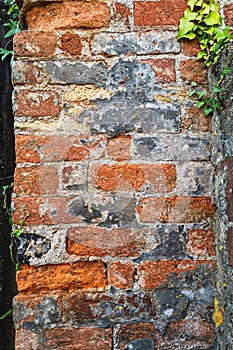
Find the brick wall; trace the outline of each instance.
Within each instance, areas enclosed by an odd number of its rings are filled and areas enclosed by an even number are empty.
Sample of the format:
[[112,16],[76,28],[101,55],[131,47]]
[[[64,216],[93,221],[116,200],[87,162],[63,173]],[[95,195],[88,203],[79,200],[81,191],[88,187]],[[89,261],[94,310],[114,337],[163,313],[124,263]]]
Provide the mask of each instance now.
[[[26,217],[24,231],[17,243],[21,268],[17,273],[18,293],[14,303],[14,314],[16,326],[16,349],[96,349],[106,350],[147,349],[215,349],[215,328],[212,320],[213,298],[215,290],[215,254],[212,222],[215,208],[212,198],[213,167],[211,163],[212,145],[210,120],[197,110],[188,96],[191,81],[196,81],[204,89],[207,85],[207,72],[202,63],[196,61],[197,45],[189,42],[178,43],[176,39],[178,24],[187,5],[187,0],[129,1],[56,2],[44,1],[42,6],[34,6],[28,1],[22,10],[29,28],[15,36],[14,97],[17,168],[15,172],[14,223],[18,223]],[[226,20],[231,21],[232,4],[225,8]]]

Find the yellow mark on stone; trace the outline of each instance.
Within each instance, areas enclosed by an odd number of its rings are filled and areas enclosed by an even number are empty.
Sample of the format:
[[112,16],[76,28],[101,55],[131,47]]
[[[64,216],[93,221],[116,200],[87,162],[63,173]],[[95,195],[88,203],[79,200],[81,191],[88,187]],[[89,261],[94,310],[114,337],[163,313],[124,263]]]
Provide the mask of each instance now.
[[216,297],[214,300],[214,308],[213,319],[215,323],[216,327],[220,327],[221,326],[223,322],[223,318],[222,314],[224,311],[225,310],[221,307],[219,307],[219,303]]
[[103,88],[98,88],[92,85],[86,85],[84,86],[80,86],[76,87],[71,91],[67,92],[65,95],[65,100],[71,102],[79,102],[89,100],[102,99],[106,99],[104,98],[110,99],[113,94],[113,92]]
[[172,101],[171,97],[169,96],[162,95],[156,94],[154,96],[155,101],[156,100],[162,102],[168,102],[168,103]]

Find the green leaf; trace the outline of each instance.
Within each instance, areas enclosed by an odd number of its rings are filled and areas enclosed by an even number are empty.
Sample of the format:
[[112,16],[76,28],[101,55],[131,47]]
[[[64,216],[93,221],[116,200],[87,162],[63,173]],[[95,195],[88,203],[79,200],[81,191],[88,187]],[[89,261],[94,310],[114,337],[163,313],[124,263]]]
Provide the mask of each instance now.
[[232,72],[233,70],[232,68],[228,67],[224,67],[222,72],[223,76],[224,76]]
[[199,109],[205,105],[205,102],[203,101],[197,101],[196,104],[198,108]]
[[202,51],[199,51],[197,55],[197,59],[201,59],[206,57],[207,55],[207,54],[204,50],[200,50]]
[[185,18],[181,18],[180,23],[178,35],[178,39],[179,39],[185,36],[188,32],[192,31],[193,27],[194,27],[194,23],[189,21],[189,20]]
[[221,23],[221,19],[220,14],[216,11],[212,11],[204,20],[203,18],[204,23],[209,26],[214,25],[220,25]]
[[195,5],[198,6],[202,6],[203,2],[203,0],[198,0]]
[[216,86],[212,91],[214,93],[220,93],[222,91],[221,88]]
[[191,21],[195,20],[196,16],[197,18],[197,13],[195,12],[193,12],[189,9],[191,8],[187,8],[184,13],[184,16],[182,16],[188,20],[189,21]]
[[204,3],[203,6],[202,10],[200,12],[201,15],[205,15],[209,14],[210,10],[210,6],[208,4]]
[[190,6],[191,11],[193,11],[195,4],[196,6],[196,1],[198,0],[189,0],[188,3],[189,8]]
[[200,99],[206,94],[204,93],[206,92],[202,91],[198,93],[198,99]]
[[191,97],[195,95],[196,91],[194,90],[190,90],[189,95]]
[[209,108],[205,107],[204,110],[204,115],[207,116],[212,113],[213,113],[213,109],[211,108]]

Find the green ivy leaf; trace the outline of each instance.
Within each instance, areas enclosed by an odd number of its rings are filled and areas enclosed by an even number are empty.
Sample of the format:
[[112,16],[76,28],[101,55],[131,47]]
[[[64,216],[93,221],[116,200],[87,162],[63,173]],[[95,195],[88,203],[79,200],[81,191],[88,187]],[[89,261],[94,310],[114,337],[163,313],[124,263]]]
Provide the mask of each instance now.
[[[185,37],[187,37],[187,33],[191,32],[194,26],[194,23],[189,21],[188,19],[183,17],[180,21],[180,23],[178,35],[178,39]],[[193,36],[194,33],[190,33],[193,34],[190,36]]]
[[210,108],[205,107],[204,110],[204,115],[207,116],[211,114],[212,112],[213,114],[213,110],[214,109]]
[[190,6],[191,11],[193,11],[195,4],[196,6],[196,1],[198,0],[189,0],[188,3],[189,8]]
[[220,25],[221,23],[221,19],[220,14],[216,11],[212,11],[204,20],[203,18],[204,23],[209,26],[216,25]]

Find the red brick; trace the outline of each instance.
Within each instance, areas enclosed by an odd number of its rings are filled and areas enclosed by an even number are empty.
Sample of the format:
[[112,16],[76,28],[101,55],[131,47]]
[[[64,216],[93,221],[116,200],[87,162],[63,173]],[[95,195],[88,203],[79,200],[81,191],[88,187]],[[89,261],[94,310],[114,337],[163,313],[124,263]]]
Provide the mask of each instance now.
[[18,223],[28,212],[29,215],[25,223],[29,225],[33,225],[48,224],[46,225],[65,223],[78,223],[83,222],[82,216],[76,216],[69,212],[69,205],[77,198],[69,197],[63,197],[55,196],[53,197],[45,197],[41,198],[35,197],[26,197],[28,198],[20,197],[14,198],[14,204],[15,210],[13,215],[15,223]]
[[56,167],[50,166],[34,166],[32,167],[16,168],[15,172],[14,183],[14,191],[21,196],[26,195],[52,194],[57,193],[58,181],[58,171]]
[[145,222],[152,223],[157,221],[166,222],[183,222],[187,223],[196,222],[200,222],[209,218],[212,218],[214,213],[214,208],[209,197],[199,196],[201,197],[175,196],[173,197],[148,197],[141,200],[137,209],[140,217],[141,222]]
[[129,18],[131,14],[129,7],[128,7],[124,4],[119,3],[115,3],[114,13],[114,17],[113,18],[115,22],[120,22],[122,25],[122,23],[128,27],[130,26],[129,19]]
[[174,165],[144,165],[124,164],[120,165],[119,164],[115,165],[104,165],[97,167],[96,165],[93,170],[93,181],[96,187],[102,190],[108,191],[121,190],[133,190],[140,191],[145,183],[150,184],[151,191],[158,192],[170,192],[175,188],[176,184],[176,170]]
[[102,328],[86,327],[74,328],[60,327],[56,327],[56,328],[44,331],[44,339],[45,343],[42,349],[47,350],[52,348],[58,350],[91,350],[95,349],[108,350],[112,349],[112,328]]
[[228,258],[228,262],[231,267],[233,267],[233,228],[229,228],[226,233],[227,239],[227,248]]
[[229,158],[222,163],[222,167],[226,170],[228,174],[228,178],[226,192],[226,214],[228,218],[229,221],[233,222],[233,157],[232,157],[230,158]]
[[36,62],[15,61],[14,65],[13,76],[14,84],[40,84],[46,81],[42,70]]
[[55,29],[80,28],[93,28],[108,27],[110,22],[110,12],[108,7],[105,3],[99,2],[65,2],[61,3],[54,3],[43,6],[35,7],[28,11],[26,16],[27,22],[29,28],[35,30],[39,30],[50,31]]
[[152,339],[152,340],[156,345],[157,341],[156,342],[158,336],[159,338],[159,332],[156,331],[154,326],[153,323],[145,322],[146,323],[139,322],[135,324],[125,324],[121,325],[119,330],[117,334],[117,342],[120,346],[120,350],[124,350],[130,348],[130,344],[133,340]]
[[59,101],[59,94],[56,92],[47,91],[43,90],[34,91],[30,90],[15,90],[14,95],[15,93],[15,104],[16,108],[14,114],[17,116],[29,116],[33,117],[46,116],[51,116],[55,117],[60,114],[61,108]]
[[230,4],[224,7],[224,11],[225,21],[226,25],[231,26],[233,26],[233,4]]
[[144,173],[140,167],[141,166],[130,164],[123,164],[121,165],[103,165],[95,169],[93,181],[94,181],[96,188],[107,191],[116,190],[139,190],[145,182],[145,178]]
[[107,256],[107,255],[124,257],[131,256],[137,256],[150,248],[153,249],[153,243],[151,246],[148,242],[151,237],[155,234],[148,229],[135,229],[125,228],[109,229],[97,227],[71,227],[67,233],[67,250],[69,254],[75,254],[80,257],[91,256]]
[[91,152],[98,148],[98,147],[106,139],[102,136],[98,136],[92,137],[82,136],[52,135],[51,136],[45,135],[16,135],[16,159],[17,163],[21,163],[28,162],[32,163],[45,162],[70,161],[76,161],[83,160],[89,157]]
[[167,83],[175,82],[176,80],[175,61],[176,60],[170,59],[153,59],[155,60],[150,59],[150,60],[143,61],[151,65],[155,73],[155,77],[156,81],[163,82],[169,82]]
[[16,274],[17,286],[19,292],[30,293],[52,290],[82,289],[99,288],[105,287],[107,282],[106,280],[105,267],[102,262],[94,261],[91,262],[88,261],[84,262],[79,262],[71,264],[49,265],[34,267],[33,266],[29,267],[24,265]]
[[211,261],[199,260],[201,261],[193,261],[189,260],[177,261],[171,260],[169,261],[154,261],[144,262],[140,264],[138,268],[139,284],[142,288],[147,289],[153,289],[159,287],[162,283],[166,281],[169,275],[170,274],[174,274],[179,275],[185,272],[196,269],[199,264],[207,264],[208,268],[212,269],[214,263]]
[[197,56],[198,52],[200,51],[200,47],[197,39],[192,40],[184,39],[182,41],[182,50],[184,54],[184,55],[189,56]]
[[188,230],[188,237],[186,243],[186,253],[190,256],[197,258],[206,258],[210,256],[215,256],[214,241],[214,234],[213,230],[194,229],[192,230]]
[[131,138],[130,136],[126,136],[122,135],[124,136],[119,136],[108,140],[107,149],[108,155],[113,159],[117,161],[122,161],[131,159],[130,158],[130,152],[131,142]]
[[134,280],[133,281],[134,275],[134,266],[130,263],[111,262],[108,266],[108,279],[109,285],[122,289],[131,289],[133,288]]
[[33,31],[27,30],[29,31],[22,31],[18,33],[14,36],[14,52],[15,56],[26,57],[31,57],[36,58],[38,57],[53,58],[55,54],[55,50],[58,38],[56,34],[50,31],[48,32],[43,32]]
[[161,0],[155,2],[151,1],[143,2],[139,1],[134,3],[135,8],[134,11],[134,24],[137,26],[166,26],[173,25],[177,26],[179,24],[179,20],[183,17],[183,13],[187,6],[187,0]]
[[172,350],[177,350],[177,342],[181,348],[190,349],[210,349],[214,343],[215,337],[215,333],[213,324],[209,322],[200,320],[183,320],[176,322],[171,322],[167,325],[165,336],[162,338],[158,348],[160,350],[167,349],[168,347]]
[[[29,350],[33,350],[38,349],[38,334],[35,334],[37,333],[31,331],[25,330],[21,328],[22,329],[16,329],[16,333],[15,338],[16,336],[15,343],[15,348],[18,350],[25,350],[25,349]],[[25,345],[25,341],[26,339],[26,343]]]
[[66,32],[61,38],[61,50],[65,53],[67,53],[73,56],[78,56],[80,55],[82,50],[82,46],[80,38],[78,34],[70,33],[71,32]]
[[192,106],[188,108],[187,107],[185,115],[183,116],[182,125],[185,130],[192,131],[207,132],[211,132],[212,128],[211,123],[211,118],[209,117],[204,116],[203,108],[199,109],[195,106]]
[[186,61],[181,61],[180,66],[180,73],[181,77],[183,80],[187,80],[191,82],[193,81],[199,84],[203,84],[207,83],[207,69],[203,63],[199,61],[195,60],[184,60]]

